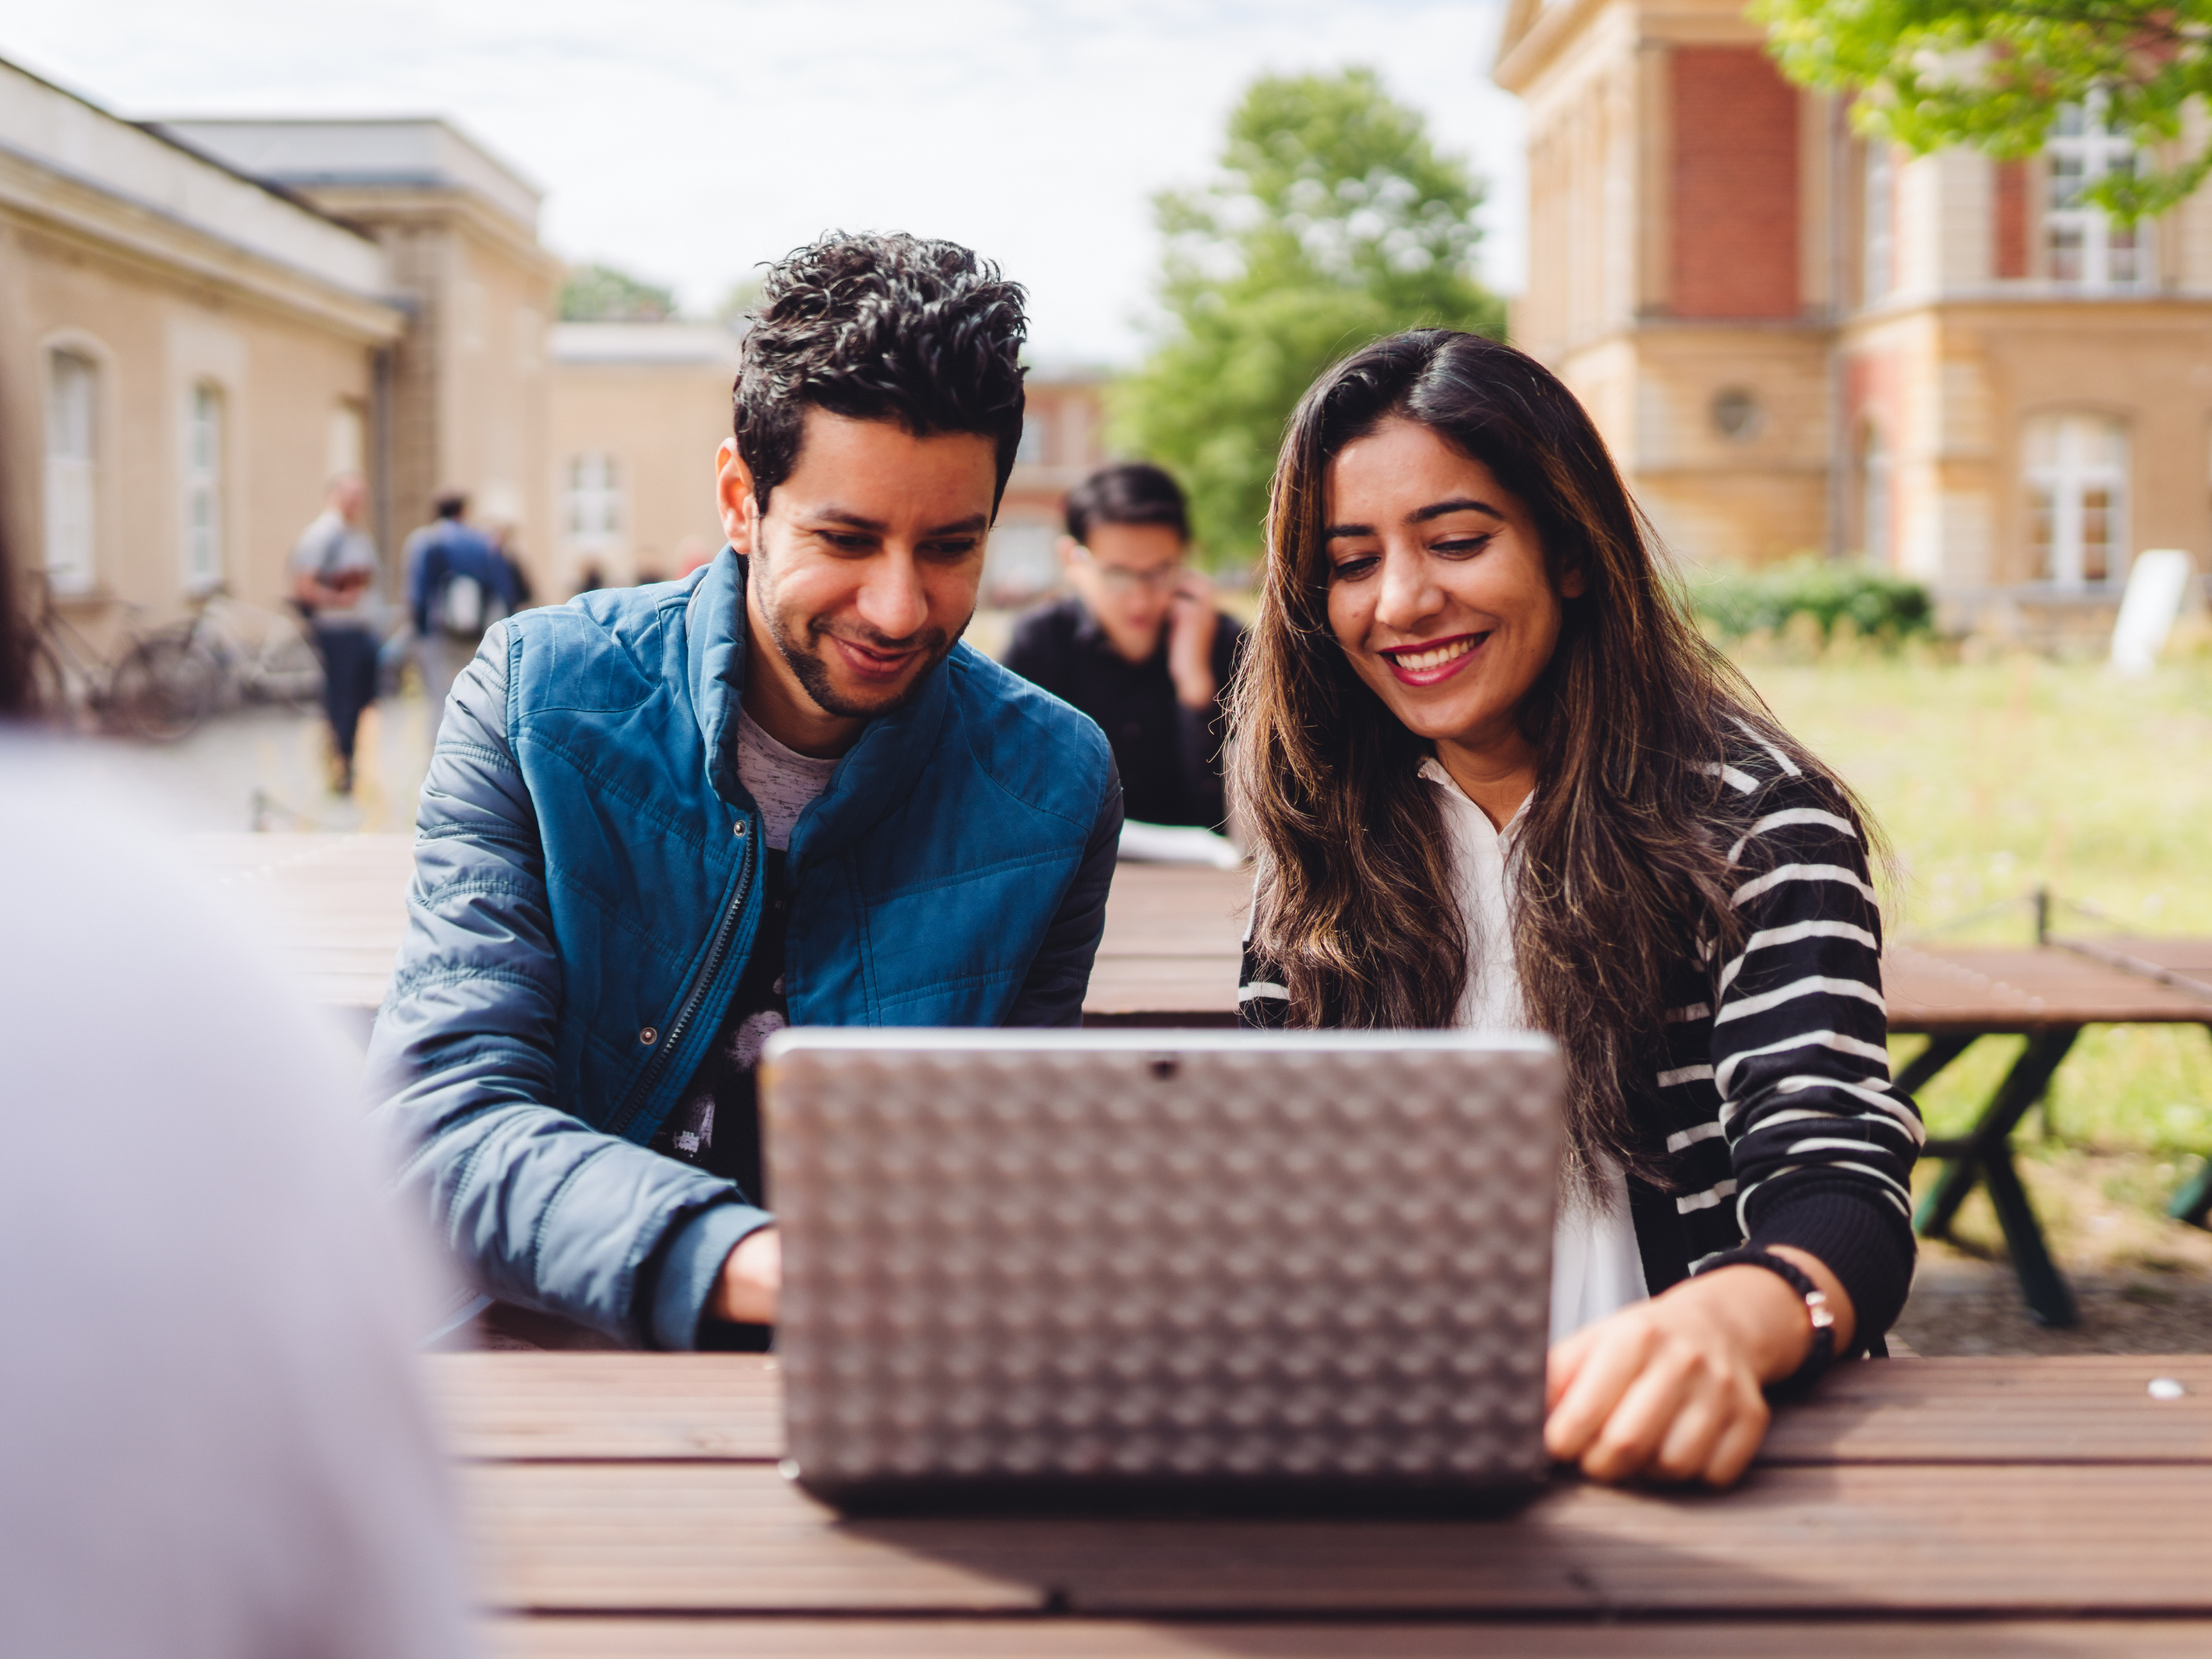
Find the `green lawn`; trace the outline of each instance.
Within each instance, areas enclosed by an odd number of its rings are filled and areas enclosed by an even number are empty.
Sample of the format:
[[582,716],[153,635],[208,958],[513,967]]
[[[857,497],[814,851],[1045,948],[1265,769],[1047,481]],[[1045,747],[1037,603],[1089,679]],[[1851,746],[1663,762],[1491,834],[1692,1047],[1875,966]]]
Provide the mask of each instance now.
[[[1956,942],[2025,942],[2032,934],[2024,903],[1955,929],[1946,926],[2047,885],[2059,899],[2088,903],[2137,931],[2212,934],[2212,658],[2167,663],[2149,681],[2118,681],[2099,667],[2021,657],[1974,665],[1877,658],[1803,666],[1753,660],[1745,666],[1783,721],[1858,790],[1891,842],[1897,864],[1884,907],[1892,937],[1933,931]],[[2049,1106],[2052,1141],[2023,1134],[2041,1205],[2050,1186],[2075,1188],[2070,1205],[2052,1190],[2056,1208],[2086,1212],[2111,1205],[2140,1217],[2157,1212],[2212,1147],[2212,1037],[2196,1027],[2094,1027],[2061,1069]],[[1921,1104],[1936,1133],[1958,1133],[2017,1052],[2018,1041],[1987,1039],[1923,1091]],[[2084,934],[2111,930],[2061,911],[2059,919]],[[1921,1039],[1898,1039],[1897,1055],[1910,1055]]]

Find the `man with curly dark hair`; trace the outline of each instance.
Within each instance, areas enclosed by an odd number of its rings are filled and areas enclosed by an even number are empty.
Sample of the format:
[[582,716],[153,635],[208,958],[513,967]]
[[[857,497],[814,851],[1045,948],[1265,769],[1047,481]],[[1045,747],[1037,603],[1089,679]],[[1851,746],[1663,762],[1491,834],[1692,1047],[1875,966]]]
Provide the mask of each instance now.
[[752,1069],[768,1032],[791,1025],[1075,1025],[1100,933],[1122,811],[1108,744],[1091,721],[961,644],[1022,425],[1023,290],[964,247],[906,236],[831,235],[772,269],[742,347],[732,435],[717,453],[716,489],[728,547],[680,582],[585,595],[500,623],[454,690],[423,798],[408,940],[371,1048],[380,1116],[404,1149],[404,1186],[451,1243],[476,1294],[561,1322],[504,1316],[507,1329],[586,1331],[638,1347],[756,1346],[774,1317],[780,1265],[762,1176]]

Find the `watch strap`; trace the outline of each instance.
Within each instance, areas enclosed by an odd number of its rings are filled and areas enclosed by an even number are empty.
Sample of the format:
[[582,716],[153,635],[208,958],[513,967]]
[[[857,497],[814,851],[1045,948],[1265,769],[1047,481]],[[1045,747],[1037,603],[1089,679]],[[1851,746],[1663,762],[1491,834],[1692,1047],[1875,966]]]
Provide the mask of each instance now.
[[1790,1376],[1768,1385],[1769,1392],[1796,1393],[1808,1387],[1832,1365],[1835,1359],[1835,1319],[1826,1294],[1797,1265],[1759,1246],[1746,1245],[1711,1256],[1697,1268],[1700,1275],[1722,1267],[1740,1264],[1763,1268],[1786,1281],[1802,1300],[1813,1328],[1811,1344],[1802,1363]]

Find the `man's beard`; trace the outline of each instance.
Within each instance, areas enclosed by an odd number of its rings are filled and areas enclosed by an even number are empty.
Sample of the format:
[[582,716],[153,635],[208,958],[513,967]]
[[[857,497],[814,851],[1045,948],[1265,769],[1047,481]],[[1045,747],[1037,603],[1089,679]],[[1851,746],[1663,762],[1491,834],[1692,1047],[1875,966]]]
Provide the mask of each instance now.
[[[957,631],[931,630],[922,636],[926,657],[902,690],[881,702],[859,703],[839,695],[833,683],[829,668],[818,654],[804,648],[785,629],[775,603],[773,586],[766,586],[762,594],[761,616],[770,639],[811,700],[827,715],[841,718],[873,719],[893,713],[915,699],[931,671],[944,660],[973,618],[965,619]],[[868,629],[855,642],[874,649],[896,650],[913,641],[897,641]],[[807,624],[808,644],[817,646],[830,632],[818,619]]]

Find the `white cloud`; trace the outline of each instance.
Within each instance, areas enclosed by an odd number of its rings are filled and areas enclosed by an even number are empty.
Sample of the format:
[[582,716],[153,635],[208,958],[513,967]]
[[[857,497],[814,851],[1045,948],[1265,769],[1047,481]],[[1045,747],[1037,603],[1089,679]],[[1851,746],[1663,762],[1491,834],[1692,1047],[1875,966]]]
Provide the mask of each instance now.
[[487,0],[439,4],[368,0],[342,7],[262,0],[199,0],[187,8],[136,0],[75,0],[11,20],[0,51],[124,114],[448,114],[547,191],[545,240],[565,257],[603,257],[677,286],[689,305],[705,308],[748,269],[833,226],[907,229],[962,239],[991,255],[1033,289],[1037,347],[1049,356],[1128,360],[1156,261],[1148,197],[1160,188],[1203,178],[1219,148],[1224,120],[1243,85],[1260,72],[1373,64],[1396,93],[1425,111],[1440,143],[1472,156],[1491,184],[1485,267],[1496,285],[1517,290],[1523,258],[1519,106],[1484,76],[1502,0],[956,0],[925,5],[885,0],[663,0],[616,8],[599,0]]

